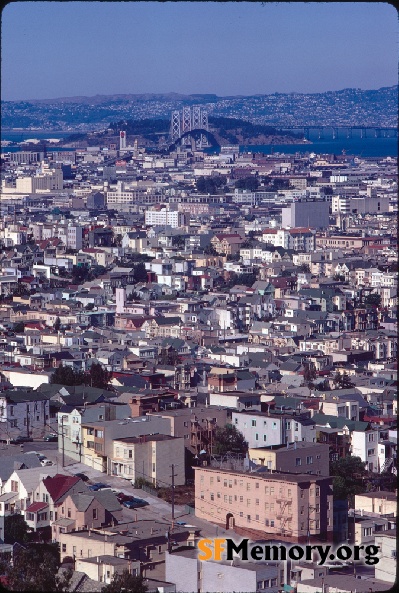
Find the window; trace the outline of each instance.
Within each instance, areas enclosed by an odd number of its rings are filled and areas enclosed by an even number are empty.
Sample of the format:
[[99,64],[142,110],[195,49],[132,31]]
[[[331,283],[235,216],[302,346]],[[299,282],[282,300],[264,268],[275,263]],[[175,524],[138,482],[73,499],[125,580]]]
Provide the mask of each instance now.
[[270,495],[274,495],[274,487],[270,487]]
[[259,440],[259,436],[258,433],[255,433],[255,440],[258,441]]
[[214,493],[210,493],[210,500],[213,501],[214,499]]
[[268,526],[269,526],[269,519],[265,519],[265,525]]
[[244,502],[243,501],[243,496],[240,496],[240,503]]
[[259,489],[259,484],[257,481],[255,484],[255,488],[258,489]]
[[288,489],[288,496],[289,498],[292,497],[292,490],[290,489]]
[[66,544],[63,543],[62,546],[62,552],[66,552]]
[[268,495],[269,493],[269,487],[267,486],[265,486],[265,494]]
[[255,505],[257,505],[258,507],[259,503],[259,499],[255,499]]
[[93,519],[97,519],[98,517],[98,510],[99,509],[95,508],[93,510]]
[[371,536],[372,534],[372,527],[368,527],[363,529],[363,535],[366,536]]
[[233,486],[232,481],[233,480],[229,480],[228,484],[229,488],[232,488],[232,484]]
[[210,478],[210,484],[213,484],[214,482],[214,478],[212,475]]
[[251,520],[251,515],[247,515],[247,521],[250,522]]
[[295,465],[297,466],[301,466],[301,458],[296,458]]
[[71,510],[72,509],[68,508],[67,515],[68,518],[71,518]]
[[18,492],[18,482],[12,480],[11,483],[11,491],[14,492]]
[[266,435],[263,435],[263,441],[266,442]]
[[251,425],[254,427],[256,427],[256,420],[252,420]]
[[315,492],[315,496],[318,497],[320,496],[320,488],[318,487],[316,487]]
[[313,456],[307,456],[306,459],[306,463],[308,464],[312,464],[313,462]]
[[248,492],[251,488],[251,485],[248,481],[246,484],[246,489]]
[[205,492],[201,491],[200,496],[200,497],[203,501],[204,497],[204,493]]
[[251,504],[251,499],[247,499],[247,506],[248,508]]
[[274,520],[270,520],[270,526],[273,527],[274,527],[275,523]]

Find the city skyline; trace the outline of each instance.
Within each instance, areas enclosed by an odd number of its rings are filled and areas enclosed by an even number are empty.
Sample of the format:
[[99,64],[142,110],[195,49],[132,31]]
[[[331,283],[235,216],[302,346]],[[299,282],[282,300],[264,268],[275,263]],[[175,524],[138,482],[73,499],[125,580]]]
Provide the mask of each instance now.
[[391,5],[384,3],[250,3],[180,2],[174,3],[140,2],[129,3],[117,2],[15,2],[6,6],[2,14],[2,100],[11,101],[114,94],[175,93],[187,94],[212,93],[223,96],[281,93],[315,93],[348,88],[376,89],[397,84],[397,54],[398,28],[397,13]]

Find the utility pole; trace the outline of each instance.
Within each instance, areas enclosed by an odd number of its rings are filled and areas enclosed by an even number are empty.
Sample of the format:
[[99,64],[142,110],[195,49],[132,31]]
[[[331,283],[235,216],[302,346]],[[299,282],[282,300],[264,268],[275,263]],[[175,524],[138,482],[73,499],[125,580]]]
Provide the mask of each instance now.
[[175,513],[174,515],[175,507],[175,498],[174,494],[175,494],[174,490],[175,488],[174,479],[177,474],[174,473],[175,464],[171,464],[172,472],[172,473],[170,477],[172,478],[172,530],[174,529]]
[[64,468],[65,464],[65,460],[64,443],[64,428],[63,430],[64,422],[64,416],[61,416],[61,427],[62,445],[62,467]]

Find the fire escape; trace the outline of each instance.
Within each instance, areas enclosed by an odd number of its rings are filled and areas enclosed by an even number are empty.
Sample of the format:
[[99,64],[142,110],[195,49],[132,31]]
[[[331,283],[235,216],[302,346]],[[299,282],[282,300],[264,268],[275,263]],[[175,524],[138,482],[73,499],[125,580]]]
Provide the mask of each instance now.
[[279,507],[277,511],[276,517],[280,522],[280,535],[292,535],[292,529],[286,528],[286,524],[292,520],[292,499],[285,495],[279,495],[276,500]]
[[202,450],[204,450],[211,455],[212,453],[213,439],[214,431],[216,427],[216,423],[213,419],[205,418],[201,423],[195,415],[191,420],[191,446],[195,451],[198,455]]

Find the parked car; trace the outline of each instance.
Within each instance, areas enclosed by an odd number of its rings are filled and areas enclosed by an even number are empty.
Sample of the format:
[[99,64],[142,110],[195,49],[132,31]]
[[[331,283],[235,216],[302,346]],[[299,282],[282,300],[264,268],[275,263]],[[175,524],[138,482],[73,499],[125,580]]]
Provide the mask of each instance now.
[[75,474],[74,475],[74,476],[80,478],[82,481],[87,482],[89,480],[88,476],[83,473],[77,473]]
[[58,435],[56,434],[49,434],[44,437],[43,440],[47,442],[58,442]]
[[121,504],[127,508],[133,509],[148,506],[148,502],[142,499],[134,497],[133,496],[130,500],[126,500],[122,502],[123,503]]
[[52,466],[53,464],[54,463],[50,460],[46,458],[42,460],[41,461],[41,465],[44,466]]
[[27,442],[33,442],[33,438],[32,437],[24,436],[18,436],[10,440],[10,443],[13,444],[21,444]]
[[95,491],[96,491],[109,488],[109,485],[104,483],[95,483],[90,486],[89,487],[90,490]]
[[130,495],[127,495],[121,492],[120,492],[116,495],[119,502],[122,503],[126,501],[130,501],[133,500],[134,497]]

